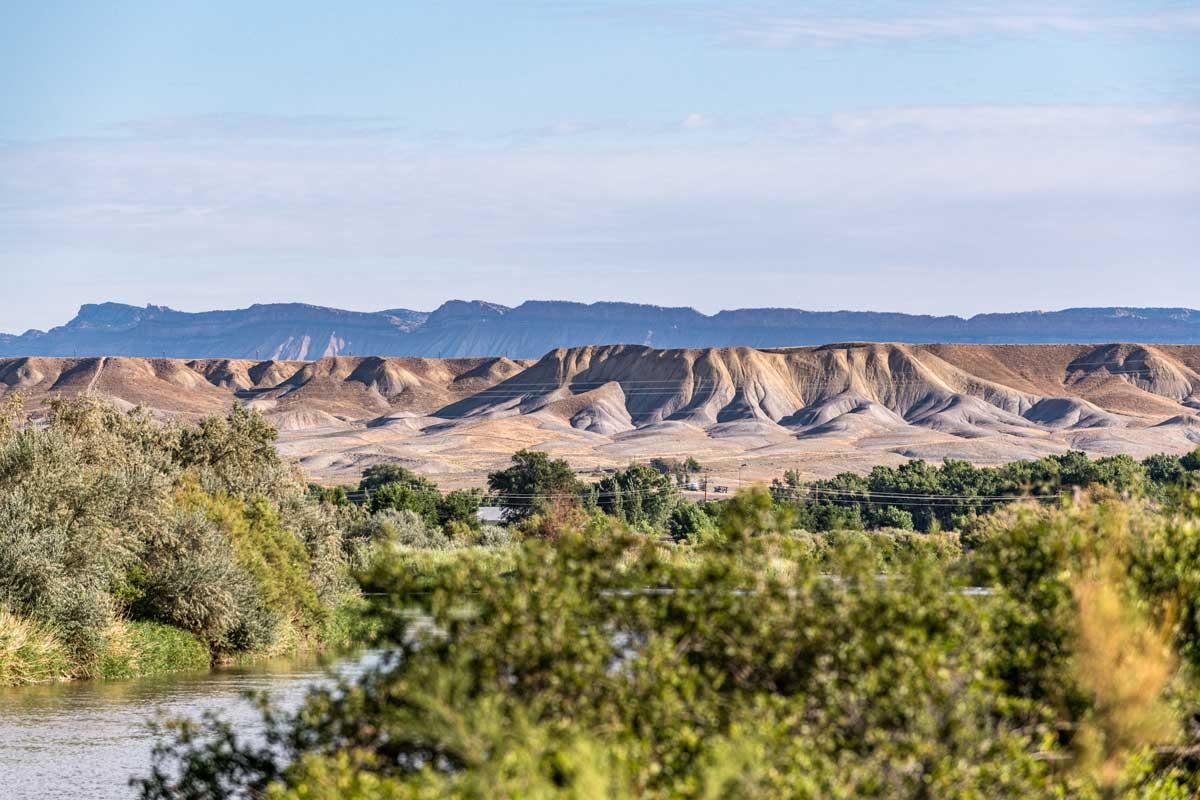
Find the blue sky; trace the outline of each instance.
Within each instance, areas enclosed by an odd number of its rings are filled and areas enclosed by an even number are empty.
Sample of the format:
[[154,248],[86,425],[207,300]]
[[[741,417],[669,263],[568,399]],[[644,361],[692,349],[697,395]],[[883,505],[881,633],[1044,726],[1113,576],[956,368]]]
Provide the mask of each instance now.
[[713,309],[765,305],[955,313],[1100,304],[1200,305],[1200,3],[1162,2],[603,2],[599,0],[415,3],[41,1],[6,10],[0,50],[0,267],[10,299],[0,314],[0,331],[61,324],[84,301],[158,302],[190,310],[290,299],[352,308],[433,307],[446,298],[626,300]]

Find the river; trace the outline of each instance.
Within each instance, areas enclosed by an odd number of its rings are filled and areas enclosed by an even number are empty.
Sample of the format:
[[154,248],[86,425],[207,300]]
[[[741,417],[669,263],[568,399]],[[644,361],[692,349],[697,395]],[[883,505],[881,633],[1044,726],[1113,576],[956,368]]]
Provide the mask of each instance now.
[[147,774],[155,740],[147,723],[158,717],[198,717],[206,711],[217,711],[247,736],[261,730],[260,719],[244,693],[267,691],[278,706],[295,708],[309,687],[331,680],[331,673],[351,678],[375,660],[373,653],[329,665],[314,658],[267,661],[253,666],[117,682],[83,682],[0,689],[0,797],[4,800],[55,800],[62,797],[77,800],[126,800],[137,796],[128,779]]

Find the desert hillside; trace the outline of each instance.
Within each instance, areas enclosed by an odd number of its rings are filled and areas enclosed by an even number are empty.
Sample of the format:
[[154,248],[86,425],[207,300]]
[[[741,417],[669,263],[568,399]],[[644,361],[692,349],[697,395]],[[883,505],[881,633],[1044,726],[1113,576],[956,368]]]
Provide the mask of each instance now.
[[1183,452],[1200,444],[1200,345],[921,345],[852,343],[784,349],[720,348],[663,350],[629,344],[556,349],[538,360],[339,357],[311,361],[195,360],[125,358],[0,358],[0,396],[20,391],[35,416],[49,397],[90,391],[164,415],[190,418],[222,411],[236,401],[262,410],[282,431],[280,448],[317,479],[349,480],[372,462],[398,461],[450,484],[476,484],[517,449],[533,446],[566,457],[580,469],[599,469],[654,456],[694,456],[728,484],[768,477],[788,467],[819,475],[913,458],[962,458],[989,464],[1079,448],[1094,454]]

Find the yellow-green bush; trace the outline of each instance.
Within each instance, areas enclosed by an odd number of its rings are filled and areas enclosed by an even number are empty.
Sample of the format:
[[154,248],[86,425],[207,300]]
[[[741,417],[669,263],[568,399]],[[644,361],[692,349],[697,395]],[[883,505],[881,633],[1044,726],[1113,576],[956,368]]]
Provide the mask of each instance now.
[[0,686],[49,682],[66,679],[70,674],[72,666],[67,649],[49,626],[39,621],[20,617],[0,607]]

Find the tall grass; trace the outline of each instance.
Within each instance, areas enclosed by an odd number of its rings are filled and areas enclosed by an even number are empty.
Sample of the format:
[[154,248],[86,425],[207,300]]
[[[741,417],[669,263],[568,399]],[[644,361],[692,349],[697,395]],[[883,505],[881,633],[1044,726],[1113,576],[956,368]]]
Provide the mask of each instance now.
[[0,685],[20,685],[49,682],[67,678],[73,669],[66,647],[46,624],[17,616],[4,609],[0,609]]
[[210,665],[209,651],[195,635],[174,627],[149,621],[129,622],[119,621],[107,632],[108,647],[99,662],[98,676],[107,679],[126,679],[163,673],[206,670]]

